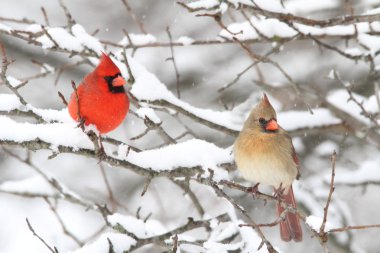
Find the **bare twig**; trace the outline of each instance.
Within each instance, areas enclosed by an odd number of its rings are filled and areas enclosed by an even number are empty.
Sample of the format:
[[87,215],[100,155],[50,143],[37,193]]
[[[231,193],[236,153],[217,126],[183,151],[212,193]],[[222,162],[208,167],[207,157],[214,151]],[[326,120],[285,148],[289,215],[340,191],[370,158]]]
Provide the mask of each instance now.
[[178,98],[182,97],[180,95],[180,77],[174,54],[174,50],[172,44],[172,37],[169,26],[168,28],[167,26],[166,30],[169,40],[170,45],[171,57],[170,57],[165,60],[170,60],[172,61],[175,72],[176,78],[176,88],[177,96]]
[[142,33],[147,34],[146,30],[145,30],[143,22],[141,21],[133,11],[128,2],[128,0],[121,0],[126,9],[128,13],[136,24],[137,24],[139,28]]
[[48,204],[51,210],[54,214],[58,221],[65,235],[66,235],[72,239],[78,246],[82,246],[85,244],[77,238],[71,231],[69,231],[67,227],[63,221],[56,208],[49,200],[50,199],[45,198],[45,200]]
[[319,232],[320,237],[323,243],[326,243],[328,239],[327,234],[325,231],[325,228],[327,220],[328,211],[330,202],[331,202],[333,191],[334,193],[335,186],[334,188],[335,171],[336,155],[336,151],[334,150],[332,157],[331,155],[332,168],[330,185],[330,189],[329,194],[327,199],[326,204],[324,208],[324,214],[323,219]]
[[47,244],[45,240],[36,233],[29,221],[27,217],[26,220],[29,230],[33,233],[34,237],[35,236],[48,248],[50,252],[54,253],[58,253],[58,251],[56,247],[52,247]]

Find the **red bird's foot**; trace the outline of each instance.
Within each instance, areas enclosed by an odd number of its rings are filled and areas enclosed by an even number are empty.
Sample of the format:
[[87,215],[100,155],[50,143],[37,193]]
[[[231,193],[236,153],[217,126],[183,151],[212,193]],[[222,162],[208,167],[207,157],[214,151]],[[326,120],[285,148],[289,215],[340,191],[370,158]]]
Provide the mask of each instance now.
[[258,191],[258,187],[260,183],[256,183],[253,187],[248,187],[247,190],[249,192],[253,195],[257,195],[256,194]]
[[105,151],[103,146],[101,146],[100,149],[97,150],[97,155],[99,159],[98,163],[102,162],[103,161],[107,158],[107,155]]
[[83,132],[85,128],[85,119],[84,118],[80,118],[78,122],[78,123],[77,127],[82,129]]

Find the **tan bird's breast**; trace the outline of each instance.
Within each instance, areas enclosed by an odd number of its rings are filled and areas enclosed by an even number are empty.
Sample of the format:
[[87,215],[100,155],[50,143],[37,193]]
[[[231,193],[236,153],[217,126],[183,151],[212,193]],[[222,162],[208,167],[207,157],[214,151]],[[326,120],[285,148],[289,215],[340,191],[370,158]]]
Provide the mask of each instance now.
[[234,146],[234,151],[235,161],[240,172],[245,179],[262,184],[271,185],[277,188],[281,185],[286,188],[290,186],[296,177],[298,172],[297,165],[293,159],[292,152],[292,144],[290,139],[285,135],[277,133],[258,133],[258,134],[242,131],[236,140]]

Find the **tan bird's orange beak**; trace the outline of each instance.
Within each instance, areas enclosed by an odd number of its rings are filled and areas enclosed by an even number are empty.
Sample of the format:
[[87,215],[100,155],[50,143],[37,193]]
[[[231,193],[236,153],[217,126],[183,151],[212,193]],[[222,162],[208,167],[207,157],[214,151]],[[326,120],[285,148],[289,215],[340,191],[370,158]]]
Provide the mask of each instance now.
[[265,128],[265,129],[270,131],[274,131],[279,129],[279,126],[276,121],[277,120],[271,119],[267,124]]

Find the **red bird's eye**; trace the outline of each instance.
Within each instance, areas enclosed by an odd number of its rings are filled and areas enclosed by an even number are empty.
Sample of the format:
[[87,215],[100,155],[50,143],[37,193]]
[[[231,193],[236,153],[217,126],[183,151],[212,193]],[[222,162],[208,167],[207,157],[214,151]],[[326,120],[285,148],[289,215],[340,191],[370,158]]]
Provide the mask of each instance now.
[[259,120],[260,124],[265,125],[267,122],[264,118],[260,118]]

